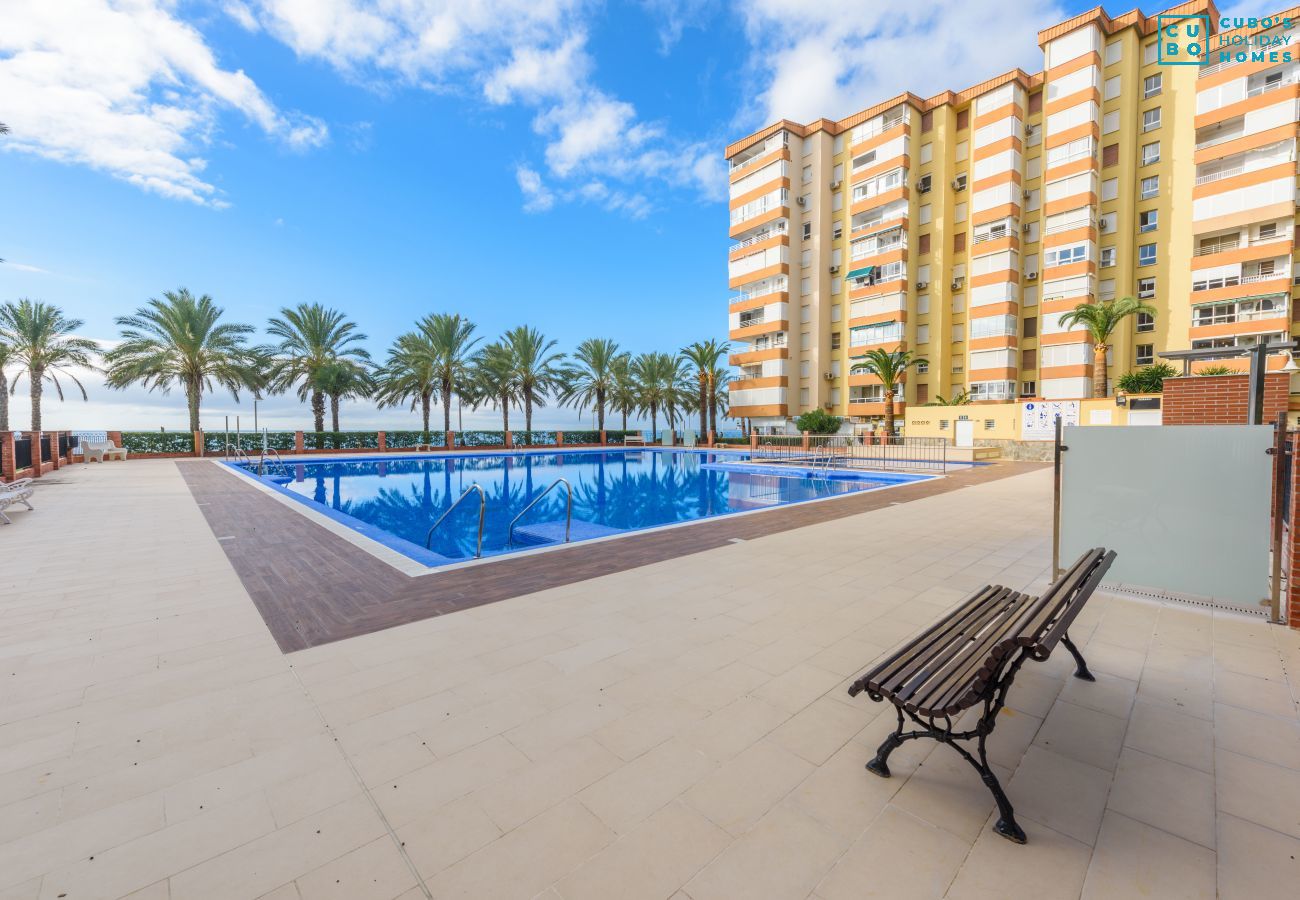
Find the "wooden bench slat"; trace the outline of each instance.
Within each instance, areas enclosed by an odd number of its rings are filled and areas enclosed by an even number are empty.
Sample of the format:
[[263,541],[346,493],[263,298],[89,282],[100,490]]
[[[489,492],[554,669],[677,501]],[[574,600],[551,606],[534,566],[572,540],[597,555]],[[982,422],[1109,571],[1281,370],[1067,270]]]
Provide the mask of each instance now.
[[971,602],[949,615],[946,627],[928,638],[921,647],[909,648],[913,651],[896,666],[872,679],[874,690],[899,691],[923,669],[931,666],[936,655],[944,652],[945,648],[960,648],[972,630],[977,630],[992,616],[997,614],[1002,607],[1002,598],[1008,589],[988,587]]

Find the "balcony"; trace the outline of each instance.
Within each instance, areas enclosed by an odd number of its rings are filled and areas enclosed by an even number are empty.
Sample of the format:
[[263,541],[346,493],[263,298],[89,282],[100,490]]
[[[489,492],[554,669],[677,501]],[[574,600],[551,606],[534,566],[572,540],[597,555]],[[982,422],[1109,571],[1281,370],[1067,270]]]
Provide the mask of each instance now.
[[851,133],[850,146],[856,145],[879,135],[906,122],[907,118],[905,114],[899,113],[889,117],[879,117],[854,128]]
[[769,153],[788,146],[788,132],[783,130],[768,137],[762,142],[744,150],[729,160],[729,165],[731,172],[741,168]]
[[734,244],[729,249],[730,254],[771,238],[783,236],[789,234],[788,220],[782,219],[775,222],[769,223],[758,231]]

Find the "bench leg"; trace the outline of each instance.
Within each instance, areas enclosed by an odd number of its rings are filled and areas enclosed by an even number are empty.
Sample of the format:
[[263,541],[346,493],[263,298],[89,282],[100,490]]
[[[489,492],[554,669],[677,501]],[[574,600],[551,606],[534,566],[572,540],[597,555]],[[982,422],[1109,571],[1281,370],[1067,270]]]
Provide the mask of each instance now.
[[887,737],[879,747],[875,756],[865,765],[866,769],[883,778],[892,777],[887,763],[889,755],[899,746],[906,741],[923,737],[934,737],[932,732],[915,731],[904,733],[905,723],[901,706],[896,708],[898,719],[898,726],[895,732]]
[[1094,675],[1090,672],[1082,655],[1073,642],[1069,639],[1068,634],[1062,635],[1062,643],[1074,658],[1076,665],[1075,677],[1086,681],[1093,682],[1096,680]]

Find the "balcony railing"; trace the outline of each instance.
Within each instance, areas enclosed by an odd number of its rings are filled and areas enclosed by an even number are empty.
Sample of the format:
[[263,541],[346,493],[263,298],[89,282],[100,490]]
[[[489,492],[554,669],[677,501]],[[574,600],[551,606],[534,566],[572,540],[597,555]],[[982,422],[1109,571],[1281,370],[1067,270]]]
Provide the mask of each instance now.
[[1198,150],[1202,150],[1240,138],[1244,136],[1244,126],[1243,128],[1226,130],[1207,139],[1197,141],[1194,147]]
[[1203,67],[1198,73],[1198,77],[1207,77],[1218,72],[1237,64],[1236,58],[1230,58],[1214,64]]
[[764,324],[766,320],[765,314],[748,318],[742,317],[738,320],[738,328],[743,329]]
[[1222,241],[1212,244],[1203,244],[1194,251],[1194,256],[1199,256],[1212,255],[1233,250],[1238,249],[1243,245],[1239,238]]
[[1281,308],[1271,309],[1259,309],[1244,311],[1237,310],[1231,312],[1202,314],[1198,310],[1193,322],[1194,327],[1252,322],[1262,320],[1283,318],[1288,314],[1284,304]]
[[1199,185],[1210,183],[1219,180],[1241,174],[1245,171],[1244,164],[1197,176],[1195,183]]
[[733,251],[744,248],[763,240],[781,235],[787,234],[789,229],[787,223],[783,221],[766,230],[757,233],[733,245],[729,250]]
[[1090,219],[1085,218],[1080,220],[1066,222],[1044,228],[1043,233],[1044,235],[1060,233],[1066,231],[1074,230],[1080,228],[1088,227],[1092,224]]
[[1008,237],[1013,233],[1011,229],[1006,228],[998,231],[992,231],[975,235],[973,239],[973,244],[980,244],[990,241],[1004,239]]
[[882,120],[873,124],[869,123],[855,127],[851,135],[851,144],[856,144],[882,133],[904,122],[906,118],[902,115]]
[[1258,96],[1279,89],[1288,84],[1294,83],[1294,79],[1283,79],[1269,83],[1264,83],[1252,88],[1248,88],[1246,95],[1248,98]]
[[788,146],[788,139],[787,132],[782,131],[777,134],[768,137],[760,147],[751,148],[752,151],[741,157],[733,158],[730,162],[730,169],[734,170],[744,166],[778,147]]

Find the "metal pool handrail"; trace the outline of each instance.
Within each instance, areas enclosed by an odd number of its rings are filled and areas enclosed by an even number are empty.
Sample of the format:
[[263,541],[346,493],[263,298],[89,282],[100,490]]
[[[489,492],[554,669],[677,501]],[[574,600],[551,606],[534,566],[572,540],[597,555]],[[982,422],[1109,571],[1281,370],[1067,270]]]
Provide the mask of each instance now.
[[290,471],[276,448],[269,448],[261,454],[258,464],[258,474],[261,475],[264,469],[268,468],[267,463],[268,455],[272,458],[280,470],[282,474],[287,473]]
[[514,517],[509,525],[507,546],[513,546],[513,532],[517,522],[555,488],[562,483],[565,487],[567,495],[566,510],[565,532],[564,543],[570,542],[572,510],[572,486],[565,478],[561,477],[555,480]]
[[486,504],[486,495],[484,489],[477,483],[473,483],[462,494],[447,510],[442,513],[429,530],[426,536],[426,549],[430,548],[432,535],[436,530],[455,508],[472,493],[477,491],[480,501],[475,559],[481,558],[481,554]]

